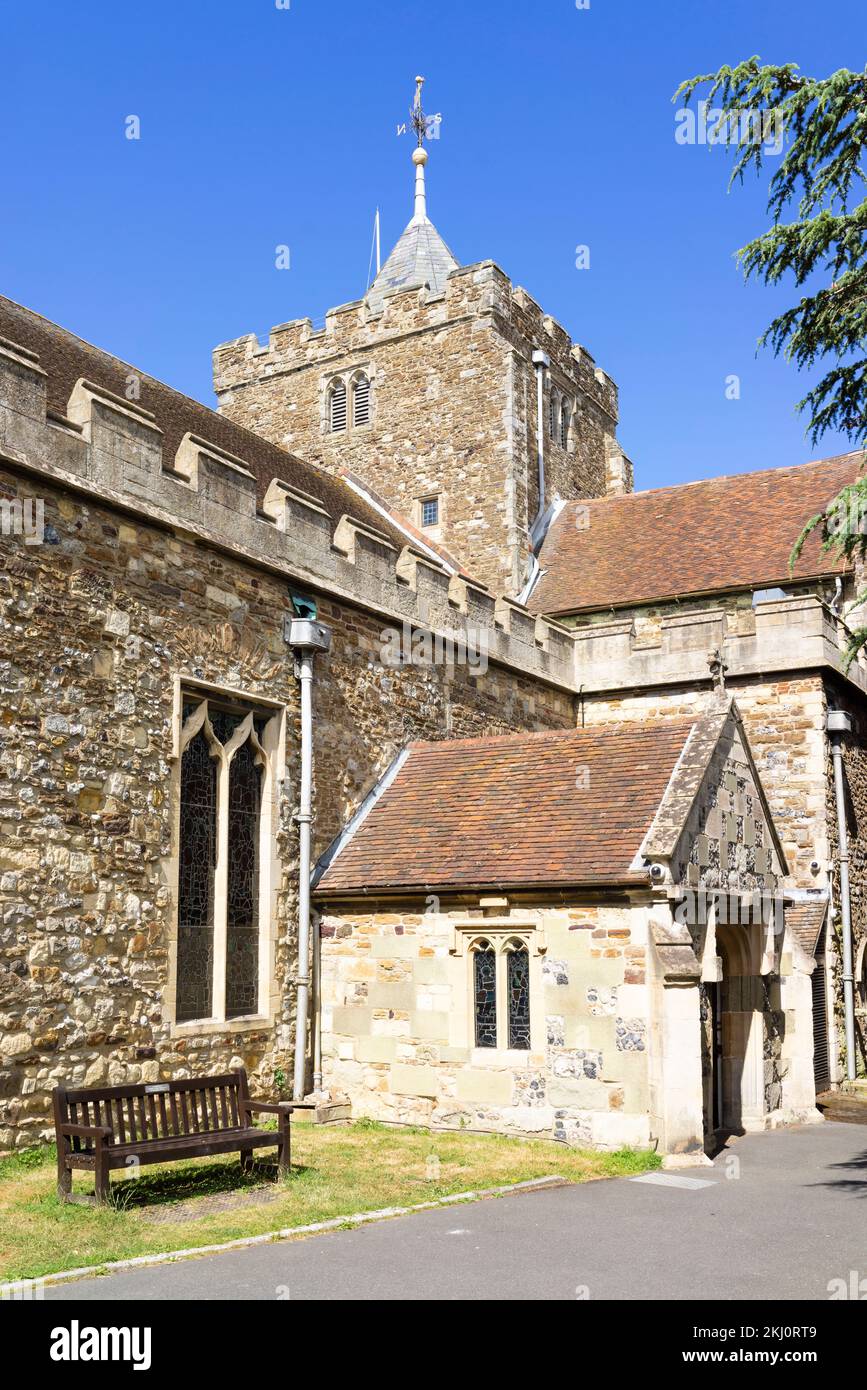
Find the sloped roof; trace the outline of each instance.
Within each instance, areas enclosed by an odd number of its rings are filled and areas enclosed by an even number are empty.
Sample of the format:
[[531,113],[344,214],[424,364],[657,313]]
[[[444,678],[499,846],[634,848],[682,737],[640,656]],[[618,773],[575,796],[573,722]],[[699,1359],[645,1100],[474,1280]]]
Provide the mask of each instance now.
[[139,378],[140,396],[136,402],[155,416],[155,423],[163,432],[163,464],[171,464],[187,431],[240,458],[256,478],[259,505],[274,477],[315,498],[336,524],[347,513],[386,533],[399,549],[406,543],[406,536],[340,479],[304,461],[112,355],[97,348],[36,313],[0,295],[0,336],[37,354],[42,368],[47,372],[48,408],[65,415],[73,387],[81,377],[124,397],[130,372]]
[[[807,520],[823,509],[843,486],[854,481],[866,456],[857,452],[792,467],[709,479],[679,486],[566,504],[552,522],[538,558],[543,572],[528,600],[530,611],[552,615],[643,604],[718,591],[771,587],[791,582],[788,567],[790,550]],[[807,540],[793,574],[800,579],[843,573],[847,567],[822,551],[818,531]]]
[[787,904],[785,910],[786,923],[791,933],[808,955],[814,956],[828,906],[827,899],[817,899],[813,901],[803,900]]
[[430,219],[418,220],[414,218],[407,226],[375,279],[366,296],[369,305],[374,311],[382,308],[385,295],[392,291],[427,283],[433,293],[444,292],[447,275],[460,265]]
[[411,744],[404,764],[320,878],[316,891],[323,896],[383,890],[610,884],[647,879],[630,868],[658,809],[694,721],[670,720],[655,724],[583,729]]

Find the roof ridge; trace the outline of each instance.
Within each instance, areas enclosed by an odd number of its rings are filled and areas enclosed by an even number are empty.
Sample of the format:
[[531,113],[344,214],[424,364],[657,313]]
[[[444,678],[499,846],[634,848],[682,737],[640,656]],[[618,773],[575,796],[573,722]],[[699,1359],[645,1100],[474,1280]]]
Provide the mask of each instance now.
[[580,506],[585,507],[601,504],[622,503],[659,494],[673,493],[689,488],[695,488],[715,483],[744,480],[788,473],[793,474],[823,465],[836,464],[862,456],[867,463],[867,449],[855,449],[844,453],[805,461],[799,464],[781,465],[765,469],[750,470],[739,473],[721,474],[698,479],[625,493],[586,498],[569,499],[565,505],[569,508]]
[[435,740],[413,740],[406,746],[413,751],[477,747],[484,748],[526,742],[540,742],[580,737],[621,735],[641,732],[648,733],[658,733],[661,729],[680,730],[693,727],[703,712],[697,710],[696,714],[670,717],[663,716],[653,720],[623,720],[604,724],[553,730],[516,731],[505,734],[464,738],[447,738]]

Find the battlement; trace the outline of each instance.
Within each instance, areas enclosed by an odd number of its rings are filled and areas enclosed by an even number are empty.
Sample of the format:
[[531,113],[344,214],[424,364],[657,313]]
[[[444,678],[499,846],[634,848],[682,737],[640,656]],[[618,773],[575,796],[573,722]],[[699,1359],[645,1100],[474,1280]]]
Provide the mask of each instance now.
[[264,343],[251,333],[216,346],[213,353],[214,385],[218,398],[250,384],[317,366],[324,370],[338,358],[363,354],[390,340],[425,331],[438,331],[468,319],[491,320],[515,349],[541,349],[550,355],[553,374],[578,390],[616,422],[618,408],[617,389],[613,379],[597,367],[591,355],[521,287],[514,285],[494,261],[484,261],[454,270],[447,276],[445,293],[432,293],[423,285],[404,287],[385,294],[382,308],[376,310],[363,298],[327,310],[324,328],[314,328],[311,318],[305,317],[275,326]]
[[388,624],[405,622],[475,651],[484,648],[490,661],[573,691],[575,635],[561,624],[535,617],[519,604],[497,597],[484,588],[434,562],[409,541],[400,548],[390,536],[346,511],[336,523],[317,499],[275,477],[258,508],[256,472],[244,460],[189,429],[171,458],[164,457],[164,434],[152,412],[83,377],[75,382],[64,415],[47,408],[48,376],[36,353],[5,340],[0,345],[0,463],[86,496],[91,502],[136,515],[152,523],[192,537],[238,559],[380,615]]
[[[589,694],[707,683],[710,677],[710,658],[715,651],[721,654],[729,681],[741,677],[759,677],[774,672],[829,668],[843,674],[843,657],[849,634],[845,624],[816,596],[810,593],[757,603],[745,624],[743,616],[714,605],[688,613],[673,612],[662,618],[657,642],[639,641],[632,616],[576,629],[576,667],[583,691]],[[867,692],[867,663],[861,656],[844,674],[862,690]]]

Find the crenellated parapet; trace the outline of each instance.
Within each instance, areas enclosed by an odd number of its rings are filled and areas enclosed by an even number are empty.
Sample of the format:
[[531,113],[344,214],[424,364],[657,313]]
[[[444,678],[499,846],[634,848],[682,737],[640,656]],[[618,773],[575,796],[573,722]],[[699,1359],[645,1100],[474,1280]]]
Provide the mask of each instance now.
[[423,285],[404,287],[384,295],[382,309],[374,310],[365,298],[332,308],[326,313],[324,327],[316,328],[308,316],[273,327],[264,343],[251,333],[217,346],[213,353],[214,383],[218,399],[254,382],[332,362],[348,354],[363,354],[375,344],[428,330],[439,330],[463,320],[491,318],[519,351],[527,342],[549,354],[555,372],[570,382],[616,423],[618,410],[617,389],[612,377],[597,367],[592,355],[583,347],[521,287],[515,286],[493,261],[484,261],[452,271],[447,277],[445,292],[432,293]]
[[[730,680],[794,671],[833,669],[842,673],[848,636],[846,625],[813,593],[757,602],[745,623],[742,616],[716,605],[686,613],[671,612],[662,618],[656,639],[651,643],[637,633],[632,615],[576,628],[576,670],[583,690],[588,696],[596,693],[708,684],[712,674],[711,662]],[[867,692],[867,663],[859,658],[845,672],[849,680]]]
[[377,613],[385,626],[408,623],[476,651],[484,648],[490,661],[573,691],[575,636],[567,627],[532,616],[521,604],[495,597],[486,588],[436,562],[408,536],[404,546],[351,513],[352,494],[347,488],[347,510],[336,523],[317,499],[275,477],[258,506],[256,474],[245,461],[191,430],[185,433],[172,457],[165,456],[163,432],[151,411],[83,377],[76,382],[63,415],[47,407],[48,377],[36,354],[4,339],[0,344],[0,465],[32,475],[38,496],[39,480],[182,534],[304,586]]

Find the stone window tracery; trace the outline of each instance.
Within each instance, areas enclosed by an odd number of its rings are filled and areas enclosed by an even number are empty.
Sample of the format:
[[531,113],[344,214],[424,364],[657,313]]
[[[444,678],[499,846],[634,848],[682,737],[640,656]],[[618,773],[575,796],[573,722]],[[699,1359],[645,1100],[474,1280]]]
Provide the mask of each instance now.
[[530,1018],[530,955],[527,942],[520,938],[501,934],[493,937],[480,936],[468,944],[468,953],[471,965],[471,988],[473,1011],[473,1041],[477,1048],[530,1050],[531,1041]]
[[323,403],[322,427],[325,433],[345,433],[364,428],[371,424],[374,409],[373,384],[368,369],[359,368],[345,371],[322,381]]
[[269,812],[273,781],[272,755],[265,749],[275,746],[274,729],[278,715],[248,707],[227,707],[211,699],[188,696],[183,702],[180,746],[175,1023],[260,1015],[264,1008],[263,985],[267,985],[269,899],[266,870],[270,862],[271,818]]

